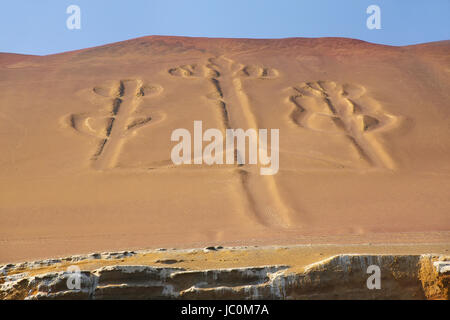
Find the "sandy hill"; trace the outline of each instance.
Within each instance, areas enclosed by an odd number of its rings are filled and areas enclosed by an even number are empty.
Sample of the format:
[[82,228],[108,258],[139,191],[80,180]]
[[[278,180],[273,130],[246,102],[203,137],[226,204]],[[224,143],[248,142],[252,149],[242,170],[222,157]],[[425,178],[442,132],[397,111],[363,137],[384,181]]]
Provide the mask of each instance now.
[[[189,247],[213,244],[338,243],[367,242],[450,242],[450,41],[404,47],[391,47],[342,38],[261,40],[249,39],[216,39],[151,36],[93,48],[46,56],[0,54],[0,262],[5,262],[103,250],[141,248],[166,246]],[[177,144],[169,139],[176,128],[186,128],[192,132],[194,120],[202,120],[204,128],[230,129],[234,128],[279,129],[280,164],[278,174],[263,176],[259,174],[260,165],[174,165],[170,159],[171,149]]]

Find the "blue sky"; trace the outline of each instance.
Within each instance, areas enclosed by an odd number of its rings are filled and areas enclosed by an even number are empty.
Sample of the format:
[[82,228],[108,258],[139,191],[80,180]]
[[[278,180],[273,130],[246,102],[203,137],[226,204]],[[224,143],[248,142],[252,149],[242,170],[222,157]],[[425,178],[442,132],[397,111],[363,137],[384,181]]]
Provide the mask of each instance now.
[[[404,45],[450,39],[450,0],[240,0],[97,0],[11,0],[2,2],[0,8],[0,52],[11,52],[44,55],[89,47],[149,35],[166,35],[253,38],[316,37],[347,37],[360,39],[371,42],[393,45]],[[373,3],[381,8],[381,30],[369,30],[366,26],[367,17],[366,8]],[[67,6],[74,4],[81,8],[81,30],[69,30],[66,26],[66,21],[69,16],[66,12]]]

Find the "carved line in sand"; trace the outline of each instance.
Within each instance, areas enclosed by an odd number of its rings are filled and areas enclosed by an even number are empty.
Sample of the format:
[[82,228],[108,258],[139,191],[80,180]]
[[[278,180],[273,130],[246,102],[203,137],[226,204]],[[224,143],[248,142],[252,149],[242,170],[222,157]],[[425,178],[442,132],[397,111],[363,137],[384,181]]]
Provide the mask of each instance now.
[[395,169],[395,163],[383,146],[377,140],[373,133],[391,129],[397,125],[399,118],[382,110],[377,104],[366,99],[363,106],[355,102],[364,95],[366,91],[364,87],[358,85],[340,84],[333,81],[317,81],[304,83],[290,88],[291,92],[289,100],[295,107],[290,115],[291,121],[297,125],[312,130],[333,134],[345,135],[357,150],[362,158],[374,167],[389,169]]
[[152,116],[142,114],[138,111],[138,107],[145,98],[159,95],[163,89],[158,85],[146,85],[140,80],[120,80],[112,85],[105,87],[94,87],[91,92],[107,101],[107,107],[95,113],[70,114],[64,118],[73,129],[82,134],[97,137],[100,141],[96,150],[91,158],[93,168],[102,170],[114,168],[117,164],[122,148],[128,137],[136,134],[138,130],[152,123],[158,122],[164,119],[165,115],[162,113],[157,113]]
[[[279,76],[279,72],[274,69],[256,65],[245,65],[238,63],[224,56],[220,56],[207,59],[206,63],[185,65],[180,66],[169,69],[168,73],[173,76],[187,78],[203,78],[210,82],[212,91],[205,96],[214,102],[217,107],[217,111],[221,120],[223,130],[231,128],[241,128],[245,130],[251,128],[258,129],[256,118],[252,110],[248,97],[243,88],[242,82],[246,79],[256,79],[260,80],[275,79]],[[244,169],[245,165],[238,165],[235,171],[242,187],[240,194],[246,195],[246,206],[251,208],[253,217],[260,223],[267,226],[280,226],[285,227],[290,225],[290,213],[285,203],[281,198],[274,176],[261,176],[257,174],[253,174],[250,170]],[[258,198],[270,199],[277,209],[275,214],[269,214],[265,207],[259,204]],[[250,185],[251,180],[258,184],[266,189],[258,196]],[[235,159],[242,157],[236,149],[234,151]]]

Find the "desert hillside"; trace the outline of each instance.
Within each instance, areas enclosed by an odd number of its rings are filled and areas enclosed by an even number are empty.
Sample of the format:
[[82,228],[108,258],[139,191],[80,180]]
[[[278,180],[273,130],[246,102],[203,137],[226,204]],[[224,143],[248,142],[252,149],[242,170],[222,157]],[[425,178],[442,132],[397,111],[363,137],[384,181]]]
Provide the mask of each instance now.
[[[402,47],[376,45],[357,40],[339,38],[259,40],[251,39],[216,39],[153,36],[44,57],[0,53],[0,263],[11,262],[99,251],[167,247],[185,248],[212,245],[257,245],[319,243],[450,243],[450,41]],[[173,164],[170,154],[177,142],[171,141],[173,131],[182,127],[193,133],[194,121],[202,120],[203,131],[213,128],[225,133],[227,129],[279,129],[279,169],[274,175],[260,175],[262,164]]]

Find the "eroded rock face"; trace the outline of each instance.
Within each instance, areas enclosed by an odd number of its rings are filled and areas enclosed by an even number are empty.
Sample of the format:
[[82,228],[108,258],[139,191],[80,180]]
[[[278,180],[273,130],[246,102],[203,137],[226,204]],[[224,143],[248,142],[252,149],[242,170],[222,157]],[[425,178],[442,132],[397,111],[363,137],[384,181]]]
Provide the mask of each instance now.
[[[166,267],[113,265],[104,267],[91,271],[80,271],[79,273],[57,272],[31,276],[26,272],[9,276],[5,275],[0,283],[0,299],[7,299],[449,299],[450,257],[431,255],[338,255],[307,266],[303,272],[294,272],[290,266],[270,266],[209,270],[200,271]],[[380,289],[368,289],[367,280],[371,275],[367,271],[369,266],[378,266],[380,273]],[[0,271],[7,274],[7,270],[14,268],[14,264],[0,267]],[[80,286],[70,290],[68,282],[74,283],[74,276]]]

